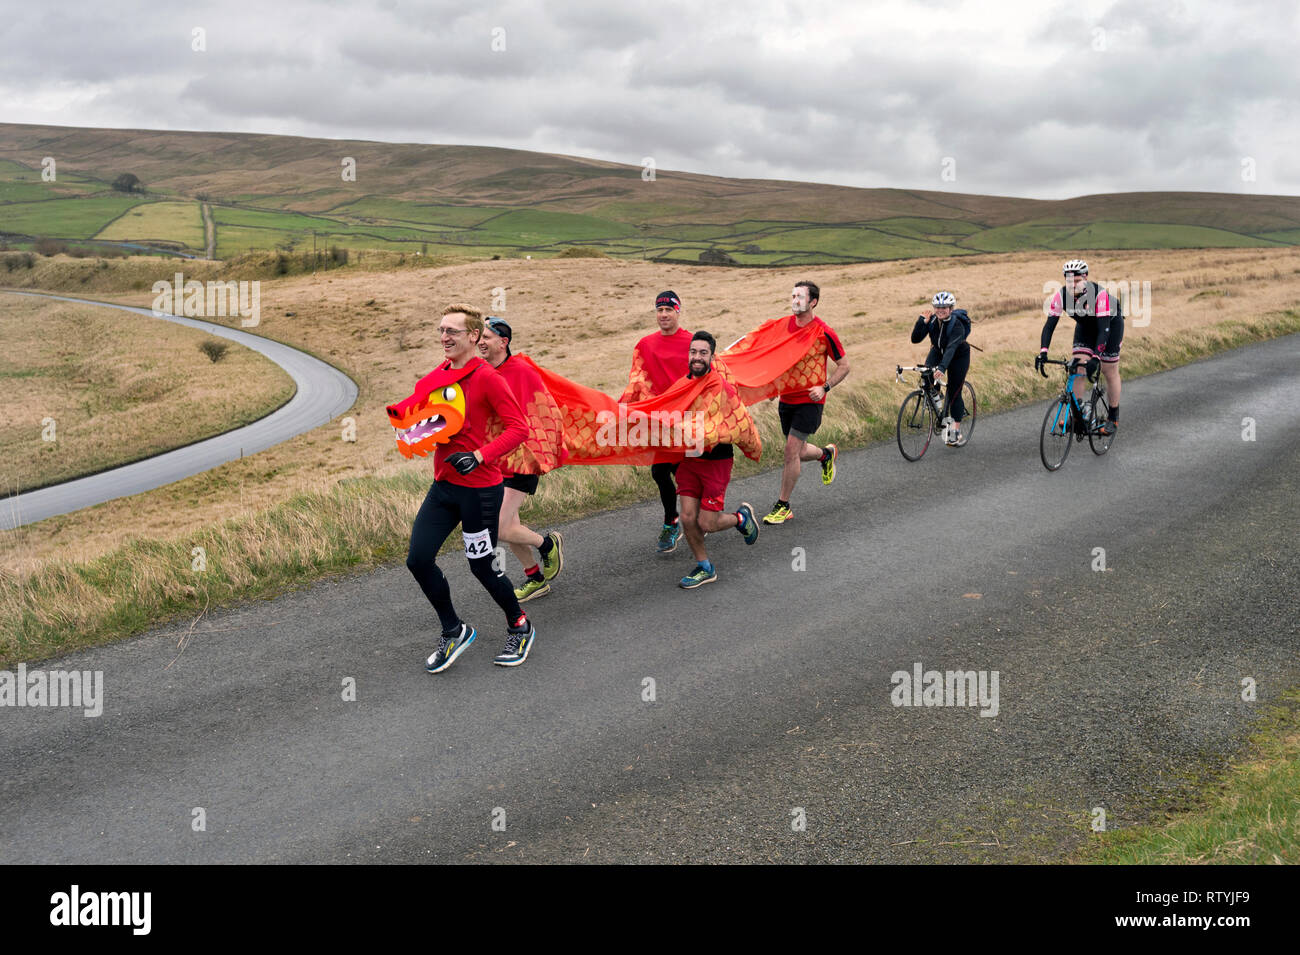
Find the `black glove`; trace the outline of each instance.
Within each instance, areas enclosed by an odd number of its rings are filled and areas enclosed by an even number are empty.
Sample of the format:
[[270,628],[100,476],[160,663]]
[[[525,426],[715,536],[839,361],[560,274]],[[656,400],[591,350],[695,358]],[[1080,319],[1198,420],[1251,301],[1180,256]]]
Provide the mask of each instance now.
[[1086,366],[1086,375],[1089,381],[1095,383],[1097,380],[1100,368],[1100,362],[1098,358],[1094,357],[1089,359]]
[[446,462],[456,469],[459,474],[464,475],[468,475],[479,466],[479,461],[473,452],[461,452],[452,453],[446,458]]
[[1039,372],[1043,377],[1046,377],[1045,366],[1047,358],[1047,353],[1040,351],[1035,358],[1034,364],[1035,370]]

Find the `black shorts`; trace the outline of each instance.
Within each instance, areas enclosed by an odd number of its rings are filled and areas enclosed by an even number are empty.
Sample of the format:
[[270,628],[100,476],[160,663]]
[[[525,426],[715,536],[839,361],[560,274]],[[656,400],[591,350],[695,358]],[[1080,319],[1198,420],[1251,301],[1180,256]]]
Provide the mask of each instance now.
[[[1098,356],[1095,346],[1099,335],[1097,319],[1086,319],[1076,322],[1073,344],[1073,352],[1077,355]],[[1111,363],[1118,362],[1124,331],[1124,321],[1123,316],[1111,319],[1107,333],[1107,337],[1099,356],[1103,362]]]
[[512,488],[528,495],[532,495],[536,493],[539,483],[539,475],[514,474],[505,476],[503,483],[505,488]]
[[783,402],[778,402],[778,412],[783,435],[788,437],[792,432],[796,433],[796,437],[807,438],[816,433],[821,424],[824,405],[819,403],[788,404]]

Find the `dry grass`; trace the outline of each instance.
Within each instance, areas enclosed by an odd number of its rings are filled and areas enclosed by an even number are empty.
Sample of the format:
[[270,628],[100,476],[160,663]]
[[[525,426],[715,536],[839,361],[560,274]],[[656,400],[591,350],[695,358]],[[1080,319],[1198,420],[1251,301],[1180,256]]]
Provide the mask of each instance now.
[[[84,559],[113,550],[132,536],[168,538],[308,492],[326,489],[341,479],[396,473],[404,467],[427,476],[428,463],[403,463],[395,450],[383,406],[409,394],[414,382],[442,357],[434,332],[441,304],[466,298],[509,317],[520,349],[560,373],[616,395],[625,383],[633,343],[653,328],[652,307],[656,292],[671,287],[683,297],[685,326],[711,330],[723,344],[785,309],[790,285],[810,276],[824,288],[819,313],[841,333],[854,370],[829,407],[828,422],[846,435],[865,435],[871,427],[864,414],[890,420],[902,391],[893,385],[892,367],[924,356],[907,338],[917,312],[914,302],[940,288],[951,289],[976,320],[971,340],[987,350],[973,359],[972,379],[1015,398],[1034,386],[1012,374],[1000,383],[996,351],[1014,356],[1008,368],[1037,351],[1043,284],[1058,281],[1059,261],[1034,253],[769,271],[684,267],[602,260],[503,261],[386,272],[347,269],[263,282],[261,333],[311,351],[342,368],[359,383],[356,444],[343,443],[336,422],[268,451],[155,491],[26,527],[0,541],[0,566],[15,572],[56,556]],[[1140,328],[1130,317],[1125,340],[1125,371],[1139,367],[1144,350],[1169,343],[1194,343],[1202,330],[1226,321],[1253,319],[1300,300],[1300,249],[1102,253],[1089,255],[1097,278],[1151,283],[1155,306],[1149,325]],[[103,296],[133,304],[149,304],[148,291]],[[1230,284],[1233,295],[1196,298],[1198,291]],[[505,308],[492,307],[492,289],[505,288]],[[760,404],[755,413],[761,424],[776,414]],[[1068,328],[1057,330],[1058,348],[1068,343]]]
[[[0,297],[0,337],[6,344],[0,355],[0,381],[4,382],[3,415],[0,419],[0,487],[7,491],[31,489],[137,460],[223,432],[263,416],[293,397],[294,381],[274,363],[249,349],[231,347],[222,361],[215,364],[198,350],[209,335],[158,319],[95,307],[6,295]],[[54,419],[54,441],[43,440],[45,418]]]
[[[201,611],[209,606],[291,589],[319,575],[398,556],[390,545],[409,531],[409,521],[428,487],[407,473],[384,481],[339,485],[323,493],[297,495],[268,509],[203,528],[192,535],[163,541],[136,539],[112,554],[83,562],[50,561],[19,580],[0,572],[0,619],[7,622],[0,643],[0,661],[39,658],[99,643],[182,612]],[[202,548],[202,565],[197,564],[197,549]]]

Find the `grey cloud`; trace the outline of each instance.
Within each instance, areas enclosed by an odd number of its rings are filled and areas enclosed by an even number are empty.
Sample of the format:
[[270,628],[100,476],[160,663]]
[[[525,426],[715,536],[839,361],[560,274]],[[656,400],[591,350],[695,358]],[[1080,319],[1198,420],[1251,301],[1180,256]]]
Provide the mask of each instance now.
[[[1051,8],[1000,8],[999,20],[962,21],[965,5],[918,1],[852,25],[833,6],[710,6],[694,3],[620,5],[584,0],[540,6],[520,0],[469,6],[453,2],[237,3],[168,9],[128,0],[119,7],[27,8],[5,26],[6,56],[0,66],[2,115],[57,124],[229,129],[338,137],[476,143],[591,155],[634,164],[652,154],[660,167],[718,174],[1058,197],[1072,190],[1222,189],[1243,155],[1255,155],[1281,187],[1300,188],[1300,171],[1280,142],[1297,121],[1297,74],[1286,16],[1263,0],[1223,7],[1118,0],[1091,21],[1065,1]],[[39,104],[77,87],[104,89],[65,110],[42,115]],[[190,27],[208,29],[208,53],[189,50]],[[957,183],[938,180],[943,156],[958,158]],[[1092,50],[1093,27],[1107,29],[1107,50]],[[491,51],[492,29],[506,30],[506,52]],[[990,36],[1006,40],[954,43],[951,38]]]

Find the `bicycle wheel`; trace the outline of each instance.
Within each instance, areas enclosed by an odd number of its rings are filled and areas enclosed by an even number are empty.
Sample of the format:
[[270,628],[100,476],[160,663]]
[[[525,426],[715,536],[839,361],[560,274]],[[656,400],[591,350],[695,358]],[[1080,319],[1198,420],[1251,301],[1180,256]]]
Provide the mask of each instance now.
[[963,382],[962,395],[966,414],[961,424],[967,444],[971,440],[976,422],[977,412],[977,402],[975,392],[971,384],[968,380]]
[[1049,406],[1043,422],[1040,440],[1040,453],[1042,461],[1047,470],[1056,471],[1063,465],[1068,455],[1073,439],[1072,416],[1069,398],[1064,394]]
[[933,409],[919,389],[908,394],[900,407],[897,425],[897,438],[900,451],[907,461],[918,461],[925,454],[934,432]]
[[1092,414],[1088,439],[1093,453],[1099,456],[1104,454],[1109,450],[1114,439],[1114,434],[1108,435],[1101,435],[1097,429],[1109,419],[1109,406],[1105,396],[1098,389],[1094,389],[1090,399]]

